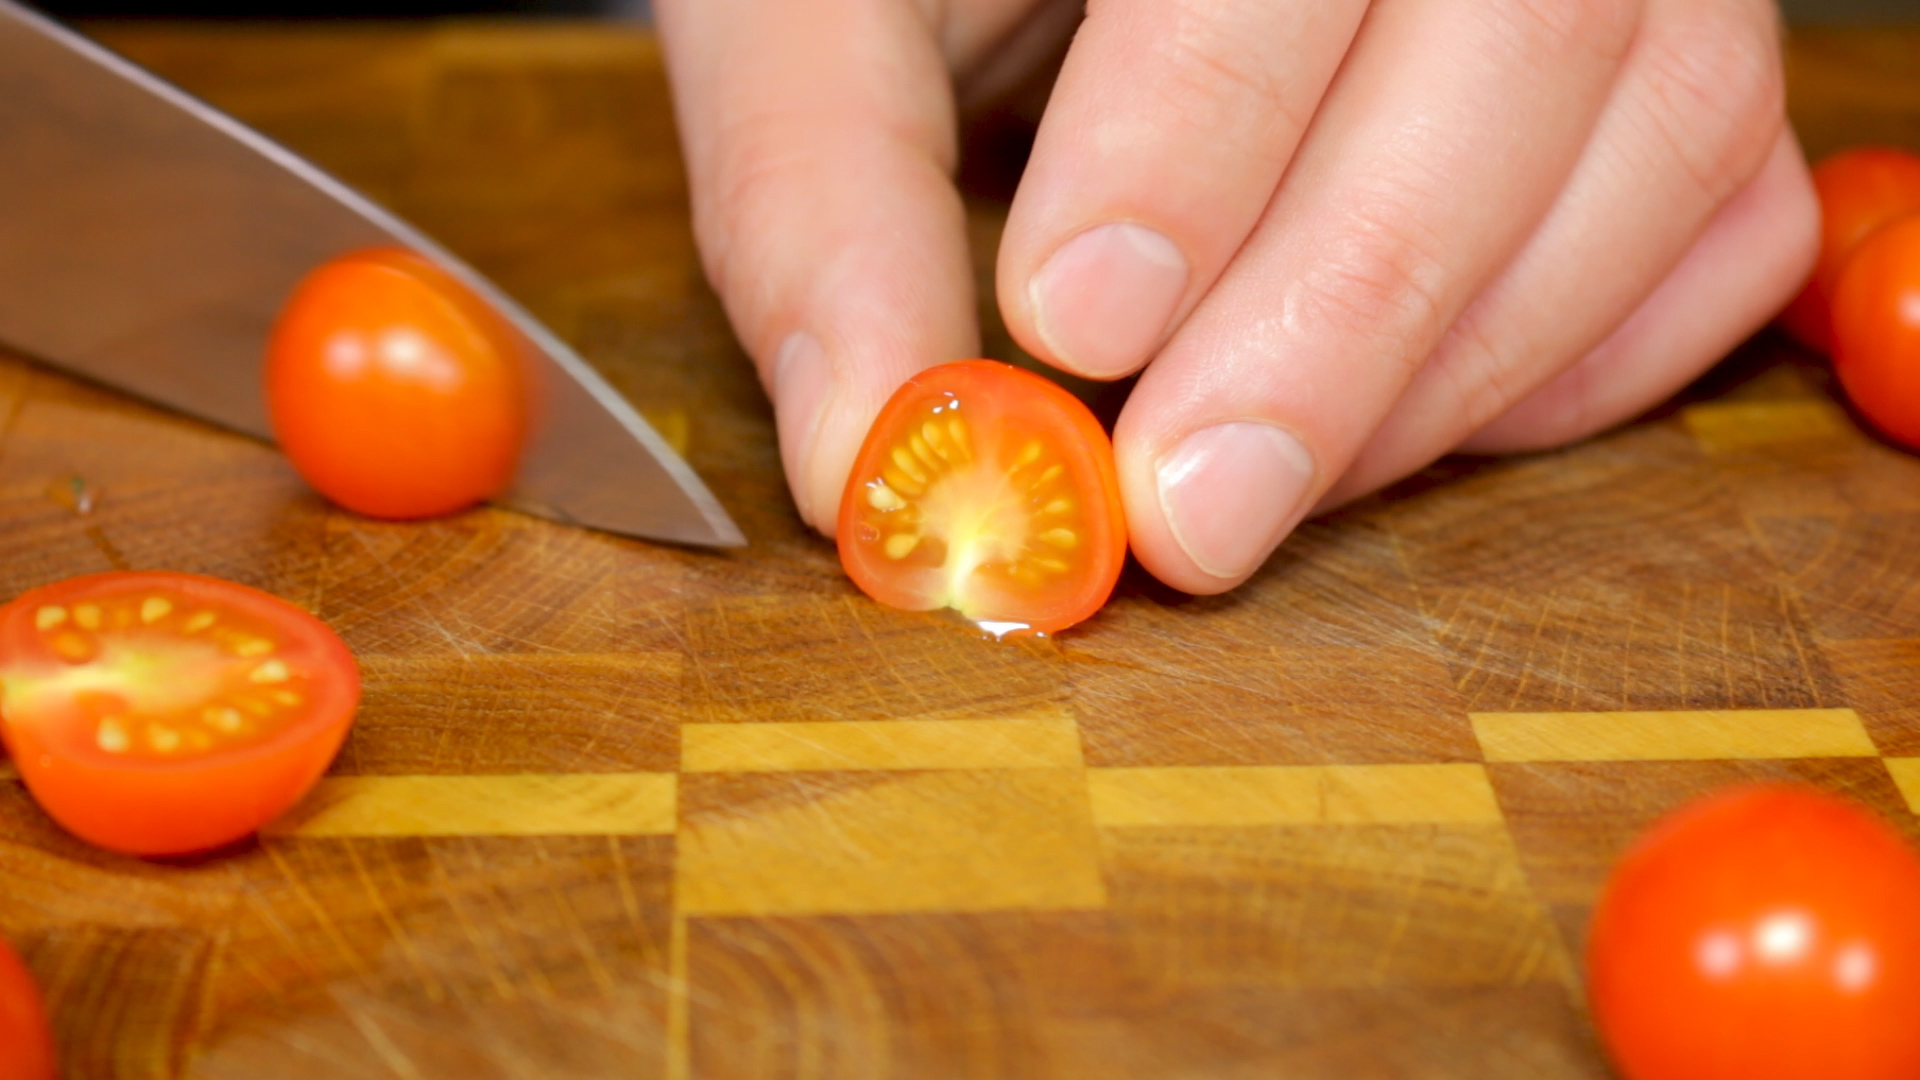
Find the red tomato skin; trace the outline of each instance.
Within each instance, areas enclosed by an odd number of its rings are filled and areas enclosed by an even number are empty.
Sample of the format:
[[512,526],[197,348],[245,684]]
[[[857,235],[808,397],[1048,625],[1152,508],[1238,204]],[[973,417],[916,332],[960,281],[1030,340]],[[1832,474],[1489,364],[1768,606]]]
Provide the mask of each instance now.
[[0,1080],[55,1080],[57,1075],[55,1051],[44,1004],[30,972],[4,941],[0,941]]
[[528,429],[527,390],[515,337],[499,315],[453,276],[418,254],[400,249],[372,249],[343,255],[317,268],[293,290],[275,325],[267,348],[266,381],[269,414],[277,441],[305,480],[331,501],[365,516],[399,521],[451,514],[501,494],[511,483]]
[[1833,299],[1833,364],[1847,397],[1881,432],[1911,449],[1920,450],[1920,212],[1882,225],[1858,245],[1835,287]]
[[1812,178],[1822,211],[1821,245],[1816,264],[1802,290],[1780,316],[1781,327],[1802,343],[1823,353],[1832,350],[1831,298],[1855,245],[1883,223],[1909,213],[1920,212],[1920,156],[1893,147],[1867,146],[1845,150],[1827,157],[1813,167]]
[[1784,1080],[1809,1077],[1898,1080],[1920,1077],[1920,860],[1893,829],[1848,801],[1800,785],[1743,785],[1689,804],[1655,825],[1617,864],[1595,912],[1586,954],[1590,1007],[1606,1046],[1626,1080]]
[[843,569],[862,591],[883,604],[906,610],[928,610],[942,605],[925,597],[922,582],[898,571],[878,551],[877,537],[864,537],[865,484],[880,473],[887,448],[906,422],[929,403],[947,396],[960,401],[983,426],[979,439],[1001,438],[1017,427],[1023,433],[1062,438],[1058,450],[1078,479],[1078,496],[1088,507],[1076,590],[1041,597],[1037,603],[990,588],[994,610],[964,613],[978,620],[1019,624],[1014,633],[1054,633],[1079,623],[1103,606],[1117,583],[1127,552],[1127,535],[1109,436],[1083,403],[1059,385],[1039,375],[994,360],[976,359],[946,363],[920,372],[902,385],[882,408],[855,463],[840,508],[836,533]]
[[27,592],[0,608],[0,668],[31,647],[32,614],[45,604],[71,604],[100,588],[219,598],[211,601],[269,611],[274,622],[296,634],[314,666],[330,675],[306,717],[264,742],[223,753],[162,763],[125,761],[97,753],[79,754],[57,718],[10,716],[0,731],[28,790],[44,811],[70,833],[101,848],[135,856],[176,856],[218,848],[246,838],[301,799],[325,771],[347,735],[360,695],[359,669],[346,645],[319,619],[277,597],[223,580],[170,572],[114,572],[74,578]]

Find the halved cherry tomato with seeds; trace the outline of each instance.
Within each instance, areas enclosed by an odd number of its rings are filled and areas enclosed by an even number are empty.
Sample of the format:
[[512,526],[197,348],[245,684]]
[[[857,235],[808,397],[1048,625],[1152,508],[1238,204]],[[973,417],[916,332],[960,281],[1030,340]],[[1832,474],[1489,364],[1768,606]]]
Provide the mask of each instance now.
[[137,855],[172,855],[211,849],[245,837],[292,805],[312,787],[343,741],[359,701],[358,668],[342,640],[317,618],[273,595],[219,579],[169,572],[115,572],[75,578],[25,593],[0,609],[0,731],[30,792],[51,817],[79,837],[109,849]]
[[934,367],[911,378],[880,411],[856,462],[839,512],[838,543],[843,566],[858,587],[883,604],[911,610],[952,608],[971,619],[1003,630],[1053,632],[1082,621],[1106,602],[1124,564],[1127,541],[1109,437],[1083,403],[1047,379],[993,360],[970,360]]

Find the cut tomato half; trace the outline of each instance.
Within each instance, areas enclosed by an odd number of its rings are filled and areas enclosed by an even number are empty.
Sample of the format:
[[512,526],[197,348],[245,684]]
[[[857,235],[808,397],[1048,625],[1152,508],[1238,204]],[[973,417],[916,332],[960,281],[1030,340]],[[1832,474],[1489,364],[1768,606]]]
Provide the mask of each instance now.
[[116,572],[76,578],[30,591],[0,608],[0,731],[30,792],[47,813],[75,835],[105,848],[137,855],[173,855],[214,848],[245,837],[289,807],[311,788],[341,745],[358,703],[358,669],[343,641],[318,619],[278,597],[222,580],[172,572]]
[[860,589],[884,604],[910,610],[952,609],[999,632],[1055,632],[1087,618],[1108,599],[1124,564],[1127,541],[1109,437],[1081,401],[1045,378],[997,361],[971,360],[934,367],[910,379],[884,406],[871,429],[849,480],[838,518],[838,546],[844,568]]

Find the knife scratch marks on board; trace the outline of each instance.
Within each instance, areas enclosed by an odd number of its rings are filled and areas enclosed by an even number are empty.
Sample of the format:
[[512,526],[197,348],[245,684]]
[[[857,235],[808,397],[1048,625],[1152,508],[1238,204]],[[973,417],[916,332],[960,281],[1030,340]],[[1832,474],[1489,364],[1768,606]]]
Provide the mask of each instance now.
[[1632,602],[1626,615],[1624,632],[1620,649],[1623,660],[1621,667],[1621,691],[1617,709],[1624,711],[1630,708],[1633,697],[1633,678],[1636,668],[1632,658],[1636,655],[1635,636],[1645,609],[1645,594],[1636,589],[1632,595]]
[[1826,703],[1821,692],[1821,681],[1815,678],[1805,645],[1801,638],[1797,622],[1793,619],[1791,604],[1786,584],[1782,582],[1775,582],[1775,596],[1782,625],[1786,628],[1787,636],[1792,645],[1805,685],[1813,688],[1814,707],[1825,707]]
[[353,1025],[384,1064],[396,1075],[409,1080],[426,1080],[410,1060],[386,1035],[364,1010],[345,998],[338,991],[329,993]]
[[438,1003],[443,1002],[447,995],[446,988],[432,973],[426,965],[415,943],[401,922],[395,918],[380,889],[366,868],[357,845],[346,844],[346,851],[356,876],[364,891],[371,906],[419,980],[429,1000]]
[[462,900],[461,891],[456,888],[443,860],[442,851],[437,844],[429,843],[426,849],[435,892],[445,897],[448,905],[468,942],[472,947],[472,954],[480,963],[499,1000],[514,1001],[519,997],[516,987],[499,963],[499,950],[483,940]]
[[[616,990],[615,980],[602,962],[573,903],[559,886],[558,874],[545,874],[546,888],[554,907],[561,915],[565,932],[585,966],[591,979],[603,994],[612,995]],[[541,864],[553,867],[554,863],[545,838],[536,837],[532,846]]]
[[323,934],[345,960],[352,971],[358,976],[367,977],[371,972],[365,961],[348,942],[344,933],[322,904],[318,902],[301,877],[288,862],[281,850],[281,845],[268,842],[261,845],[294,892],[301,905],[319,925]]

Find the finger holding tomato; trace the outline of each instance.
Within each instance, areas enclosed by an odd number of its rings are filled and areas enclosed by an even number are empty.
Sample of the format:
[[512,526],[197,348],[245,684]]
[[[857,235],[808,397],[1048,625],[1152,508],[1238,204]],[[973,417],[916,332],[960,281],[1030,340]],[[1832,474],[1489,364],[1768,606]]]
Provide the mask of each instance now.
[[1134,552],[1149,571],[1182,590],[1215,594],[1245,581],[1303,517],[1380,487],[1453,450],[1509,451],[1563,444],[1629,418],[1683,386],[1777,310],[1806,276],[1819,226],[1804,162],[1785,122],[1777,11],[1769,0],[1622,0],[1544,5],[1524,0],[1338,0],[1321,4],[957,0],[926,10],[905,0],[767,4],[744,0],[662,0],[657,9],[689,169],[695,224],[706,267],[774,402],[782,457],[800,516],[828,534],[869,428],[896,388],[932,365],[980,353],[965,207],[954,182],[963,115],[1023,81],[1051,89],[997,254],[997,304],[1018,344],[1056,369],[1097,379],[1140,376],[1113,432],[1117,478]]

